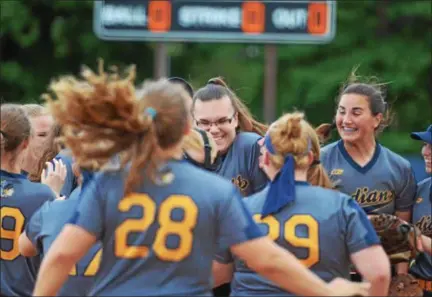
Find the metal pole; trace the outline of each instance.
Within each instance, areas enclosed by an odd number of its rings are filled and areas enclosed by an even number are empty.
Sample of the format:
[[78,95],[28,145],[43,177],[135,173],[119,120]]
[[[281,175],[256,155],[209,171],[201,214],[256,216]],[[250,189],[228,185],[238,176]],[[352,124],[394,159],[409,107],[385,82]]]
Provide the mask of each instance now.
[[277,59],[278,61],[277,52],[277,46],[270,44],[265,46],[265,64],[264,68],[265,73],[264,80],[264,97],[263,99],[264,119],[267,123],[271,123],[276,119],[277,87]]
[[157,43],[154,50],[154,68],[153,72],[154,74],[154,78],[168,77],[169,73],[168,64],[168,60],[167,47],[165,43]]

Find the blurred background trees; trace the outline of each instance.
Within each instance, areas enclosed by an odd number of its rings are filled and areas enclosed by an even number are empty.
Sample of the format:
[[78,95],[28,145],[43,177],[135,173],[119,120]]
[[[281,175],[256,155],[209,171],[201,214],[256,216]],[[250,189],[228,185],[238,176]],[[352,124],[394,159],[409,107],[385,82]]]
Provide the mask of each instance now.
[[[295,109],[305,110],[310,121],[314,124],[331,121],[335,110],[335,99],[339,89],[355,66],[359,66],[358,73],[363,76],[377,76],[381,82],[387,82],[387,96],[395,114],[394,124],[381,135],[380,141],[397,152],[407,154],[412,153],[419,155],[421,144],[411,141],[407,132],[425,129],[431,122],[432,109],[431,98],[431,30],[431,4],[427,1],[338,1],[336,37],[329,45],[278,45],[278,79],[277,84],[278,114]],[[154,43],[130,42],[111,42],[99,40],[93,32],[93,1],[15,0],[0,2],[0,32],[1,44],[0,95],[3,102],[41,102],[40,96],[46,89],[52,77],[65,74],[77,74],[83,64],[93,67],[97,66],[97,60],[100,56],[110,65],[126,66],[132,64],[137,64],[139,81],[153,77]],[[168,46],[170,57],[170,74],[187,78],[196,89],[203,85],[210,77],[223,76],[237,93],[249,106],[257,118],[262,119],[263,84],[264,80],[264,46],[251,44],[219,44],[173,43]]]

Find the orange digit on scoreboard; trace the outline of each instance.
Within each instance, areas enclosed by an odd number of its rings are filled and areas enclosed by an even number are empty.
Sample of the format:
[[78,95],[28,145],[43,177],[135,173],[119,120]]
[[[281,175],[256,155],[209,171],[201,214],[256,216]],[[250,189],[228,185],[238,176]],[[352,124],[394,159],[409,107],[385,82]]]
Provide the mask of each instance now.
[[171,26],[171,5],[170,1],[157,0],[149,2],[148,11],[148,27],[149,31],[154,32],[165,32],[170,30]]
[[309,33],[311,34],[318,35],[322,35],[326,33],[327,31],[327,10],[328,8],[326,3],[312,3],[308,5],[308,15],[307,28]]
[[244,2],[242,5],[242,30],[244,33],[255,34],[259,34],[265,31],[265,5],[258,1],[252,1],[250,2]]

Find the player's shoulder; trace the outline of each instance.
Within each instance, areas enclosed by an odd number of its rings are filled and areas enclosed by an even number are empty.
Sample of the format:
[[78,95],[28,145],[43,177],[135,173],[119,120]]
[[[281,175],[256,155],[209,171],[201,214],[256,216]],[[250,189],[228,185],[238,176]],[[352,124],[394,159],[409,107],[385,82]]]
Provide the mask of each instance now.
[[242,149],[246,149],[251,148],[255,145],[256,145],[258,141],[262,137],[258,134],[253,132],[239,132],[236,136],[236,137],[233,144],[235,148]]
[[253,194],[249,196],[244,197],[244,199],[243,200],[247,207],[248,207],[251,209],[255,208],[255,207],[263,205],[266,199],[269,189],[269,185],[268,185],[265,187],[260,191]]
[[45,184],[29,181],[31,180],[27,180],[23,182],[23,186],[27,194],[28,192],[30,196],[35,196],[33,197],[37,200],[53,200],[56,198],[55,194],[49,186]]
[[321,148],[320,150],[321,156],[326,156],[330,154],[336,150],[338,149],[338,145],[339,141],[335,141],[335,142],[330,143],[322,147]]
[[411,165],[409,161],[400,155],[394,152],[388,148],[380,144],[381,154],[384,158],[388,159],[388,161],[392,163],[392,165],[400,167],[400,168],[411,169]]
[[317,203],[321,203],[326,205],[331,204],[336,205],[340,205],[347,202],[349,199],[353,199],[349,195],[333,189],[324,188],[319,186],[310,185],[307,187],[303,187],[299,189],[304,190],[303,195],[313,199]]
[[427,177],[429,178],[426,178],[421,181],[417,184],[417,187],[418,191],[422,191],[426,189],[430,189],[432,185],[432,177]]

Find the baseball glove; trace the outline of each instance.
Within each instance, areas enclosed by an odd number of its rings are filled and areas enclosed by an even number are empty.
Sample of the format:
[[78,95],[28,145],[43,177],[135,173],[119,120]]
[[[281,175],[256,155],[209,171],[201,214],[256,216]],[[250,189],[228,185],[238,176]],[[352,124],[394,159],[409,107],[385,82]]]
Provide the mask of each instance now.
[[423,291],[419,284],[418,280],[417,280],[411,275],[407,274],[405,275],[398,275],[392,278],[389,289],[389,291],[388,295],[391,296],[417,296],[422,297],[423,295]]
[[402,220],[396,216],[387,214],[369,215],[370,220],[376,231],[381,241],[382,246],[389,257],[392,264],[396,264],[402,262],[408,262],[411,258],[415,257],[420,250],[419,243],[421,243],[421,232],[417,227]]

